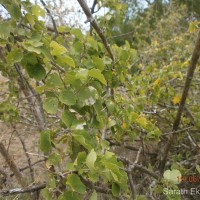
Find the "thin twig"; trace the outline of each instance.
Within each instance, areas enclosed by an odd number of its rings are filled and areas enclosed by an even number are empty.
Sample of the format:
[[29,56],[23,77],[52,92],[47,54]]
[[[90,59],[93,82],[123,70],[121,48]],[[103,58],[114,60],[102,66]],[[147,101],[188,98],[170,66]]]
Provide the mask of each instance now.
[[50,17],[54,28],[54,31],[57,37],[58,33],[58,32],[56,24],[54,19],[50,11],[47,7],[46,3],[42,0],[40,0],[40,1],[45,8]]
[[[31,165],[32,167],[37,164],[41,162],[45,162],[46,159],[42,159],[40,160],[39,160],[35,162]],[[25,171],[23,170],[29,169],[29,166],[25,166],[25,167],[19,169],[20,172]],[[10,177],[14,176],[14,174],[10,174]]]
[[136,188],[133,180],[132,173],[135,167],[135,166],[138,162],[142,151],[142,147],[140,147],[137,153],[137,155],[134,163],[130,165],[129,163],[128,172],[128,176],[131,190],[132,194],[133,200],[136,200]]
[[30,155],[35,156],[41,157],[48,158],[48,156],[43,155],[29,152],[25,152]]
[[[142,172],[149,175],[154,178],[157,179],[161,178],[160,177],[159,175],[154,172],[153,172],[149,170],[143,166],[138,164],[134,164],[134,169]],[[133,165],[133,163],[128,159],[126,157],[118,156],[117,158],[125,164],[129,165]],[[127,171],[128,173],[128,170],[124,170]]]

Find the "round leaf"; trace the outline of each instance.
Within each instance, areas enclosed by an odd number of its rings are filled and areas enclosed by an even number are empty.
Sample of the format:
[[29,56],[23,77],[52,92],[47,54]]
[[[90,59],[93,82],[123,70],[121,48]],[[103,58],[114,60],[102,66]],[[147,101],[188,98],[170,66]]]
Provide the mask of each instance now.
[[63,103],[67,105],[74,105],[76,102],[76,97],[73,92],[69,91],[62,91],[64,92],[60,93],[59,98],[59,100]]
[[178,170],[174,169],[172,170],[166,170],[164,173],[164,179],[165,179],[176,184],[180,183],[178,181],[178,177],[181,177],[181,172]]
[[74,174],[70,174],[67,178],[67,183],[72,189],[73,190],[81,194],[85,194],[86,190],[86,186],[82,183],[78,175]]
[[40,148],[43,152],[47,153],[51,150],[51,146],[50,135],[49,131],[44,131],[40,133]]
[[45,99],[43,105],[44,109],[49,113],[52,114],[56,114],[58,107],[58,99],[54,97],[50,97],[50,98]]

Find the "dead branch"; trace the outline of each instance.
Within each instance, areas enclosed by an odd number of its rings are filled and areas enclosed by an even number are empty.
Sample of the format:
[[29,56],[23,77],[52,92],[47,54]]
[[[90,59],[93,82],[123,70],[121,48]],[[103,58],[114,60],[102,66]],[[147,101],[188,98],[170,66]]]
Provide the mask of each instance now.
[[93,189],[100,193],[107,194],[111,194],[111,189],[110,189],[105,186],[106,187],[102,186],[99,186],[95,185],[91,182],[81,177],[80,178],[81,180],[88,188]]
[[135,167],[135,166],[138,162],[142,151],[142,147],[140,147],[137,153],[137,155],[134,163],[128,166],[128,177],[130,185],[130,187],[132,194],[133,200],[136,200],[136,189],[133,178],[132,173]]
[[[46,160],[47,159],[43,159],[39,160],[33,163],[31,166],[32,167],[37,164],[41,162],[45,162]],[[22,168],[19,168],[20,173],[21,172],[27,169],[29,169],[29,165]],[[10,177],[14,176],[14,174],[11,174]]]
[[14,125],[13,124],[13,128],[19,139],[22,145],[25,155],[27,159],[28,164],[30,171],[30,173],[32,181],[33,183],[35,181],[34,176],[34,171],[32,167],[30,155],[29,157],[29,154],[27,154],[27,149],[25,143],[22,138],[21,136]]
[[0,177],[0,189],[2,189],[3,185],[4,184],[8,186],[9,187],[13,187],[13,185],[10,177],[9,174],[8,175],[6,171],[3,170],[5,169],[0,168],[0,176],[2,174],[3,177]]
[[22,188],[16,188],[8,190],[1,191],[0,194],[2,196],[6,196],[19,194],[24,193],[29,193],[37,191],[45,188],[46,187],[46,183],[45,183],[38,185],[34,185],[30,187]]
[[19,170],[17,166],[14,162],[13,160],[6,150],[6,149],[3,143],[1,141],[0,143],[0,152],[4,158],[11,170],[15,175],[16,178],[19,184],[24,187],[26,186],[26,182]]
[[[130,165],[134,166],[134,170],[137,170],[149,175],[150,176],[156,179],[159,179],[160,177],[158,174],[149,170],[143,166],[139,164],[135,163],[135,164],[130,161],[130,160],[125,157],[121,156],[116,157],[125,164],[129,166],[129,165],[132,166]],[[129,172],[127,171],[129,170],[125,169],[126,172]]]

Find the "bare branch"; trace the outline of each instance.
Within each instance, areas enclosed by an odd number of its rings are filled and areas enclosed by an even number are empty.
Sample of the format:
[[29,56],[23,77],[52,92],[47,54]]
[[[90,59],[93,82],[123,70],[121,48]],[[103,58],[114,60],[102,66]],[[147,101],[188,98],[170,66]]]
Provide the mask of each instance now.
[[[159,175],[154,172],[153,172],[149,170],[143,166],[136,163],[134,165],[134,170],[138,170],[146,174],[147,174],[156,179],[159,179],[160,177]],[[125,164],[129,165],[133,165],[133,164],[130,160],[125,157],[119,156],[118,159],[119,160],[123,162]],[[127,172],[129,171],[125,169],[126,173]]]
[[[32,167],[37,164],[41,162],[45,162],[46,160],[47,159],[43,159],[39,160],[35,162],[31,165]],[[25,166],[25,167],[19,169],[20,172],[25,171],[23,170],[29,169],[29,166]],[[14,174],[11,174],[10,177],[14,176]]]
[[91,10],[92,15],[95,11],[94,12],[95,8],[96,4],[97,4],[97,0],[94,0]]
[[45,188],[46,187],[46,183],[45,183],[38,185],[34,185],[30,187],[22,188],[16,188],[8,190],[1,191],[0,194],[0,195],[5,196],[14,195],[24,193],[29,193],[37,191]]
[[58,35],[58,32],[56,24],[54,19],[50,11],[47,7],[46,3],[42,0],[40,0],[40,1],[45,8],[47,12],[51,19],[54,29],[55,34]]
[[128,176],[131,190],[132,194],[133,200],[136,200],[136,190],[132,175],[133,169],[134,171],[135,166],[138,162],[142,151],[142,147],[140,147],[137,154],[135,161],[133,164],[129,165],[128,170]]
[[32,182],[34,182],[34,171],[31,164],[31,160],[29,154],[27,154],[27,149],[25,143],[22,138],[21,136],[14,125],[12,125],[14,130],[16,133],[22,145],[24,152],[26,156],[30,171]]
[[1,141],[0,143],[0,152],[4,158],[11,170],[15,175],[16,178],[18,182],[21,186],[26,186],[26,183],[22,175],[11,157],[6,150],[6,149],[3,143]]

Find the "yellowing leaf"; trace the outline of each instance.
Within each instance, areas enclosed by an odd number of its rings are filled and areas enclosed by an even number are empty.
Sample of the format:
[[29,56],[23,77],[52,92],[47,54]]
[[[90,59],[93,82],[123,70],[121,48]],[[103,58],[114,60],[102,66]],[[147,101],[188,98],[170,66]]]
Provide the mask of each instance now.
[[161,84],[160,83],[160,79],[159,78],[154,81],[154,86]]
[[123,121],[121,128],[124,130],[127,128],[127,124],[124,122]]
[[193,33],[198,30],[198,26],[199,22],[197,21],[193,21],[191,22],[190,22],[188,31],[191,33]]
[[138,124],[144,128],[146,127],[147,123],[147,119],[145,117],[141,116],[142,117],[139,117],[136,121]]
[[176,105],[180,103],[180,97],[176,96],[175,96],[172,101],[174,105]]
[[51,55],[55,56],[59,56],[67,52],[67,49],[63,46],[54,41],[53,40],[50,44],[51,51]]

